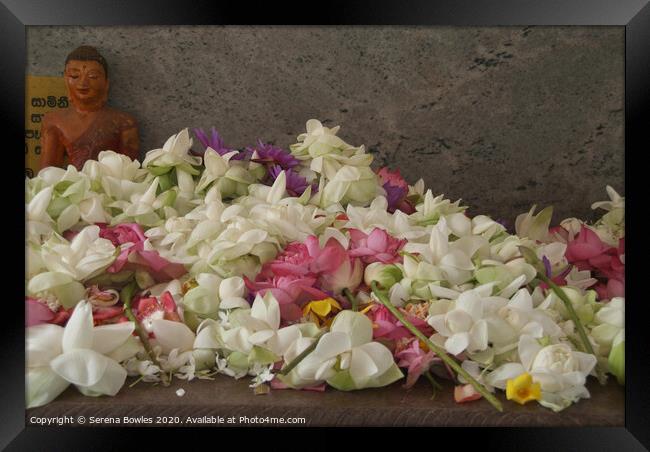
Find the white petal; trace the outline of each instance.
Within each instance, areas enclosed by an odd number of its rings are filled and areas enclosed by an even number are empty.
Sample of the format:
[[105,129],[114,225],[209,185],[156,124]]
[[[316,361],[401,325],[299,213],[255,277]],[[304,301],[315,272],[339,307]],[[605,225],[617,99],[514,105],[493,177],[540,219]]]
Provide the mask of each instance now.
[[113,360],[106,358],[107,365],[101,379],[95,384],[88,386],[77,386],[80,392],[88,396],[106,395],[113,396],[117,394],[124,383],[127,376],[127,372],[123,367]]
[[471,316],[465,311],[458,309],[454,309],[446,314],[446,324],[451,332],[454,333],[468,332],[473,324],[473,320]]
[[127,360],[133,357],[139,353],[144,352],[144,348],[141,343],[139,339],[131,335],[124,343],[106,355],[109,358],[119,363]]
[[433,327],[437,332],[443,336],[448,337],[454,334],[447,327],[445,322],[446,314],[439,314],[441,315],[436,315],[429,317],[427,321],[429,325]]
[[256,345],[262,344],[268,340],[276,334],[273,330],[267,329],[269,330],[265,330],[259,331],[249,336],[248,340],[253,344]]
[[54,358],[62,353],[61,344],[64,330],[61,326],[50,324],[43,324],[32,326],[26,329],[26,355],[27,367],[32,367],[49,366],[49,362]]
[[464,311],[470,314],[475,321],[481,319],[483,314],[483,309],[481,297],[474,291],[470,290],[462,293],[461,294],[456,301],[456,308]]
[[96,351],[103,354],[107,354],[122,345],[130,337],[135,328],[134,322],[121,322],[117,323],[95,327],[93,331],[93,343],[92,348]]
[[336,372],[333,368],[336,362],[336,358],[332,358],[332,359],[324,361],[317,369],[314,375],[314,379],[318,381],[322,380],[326,380],[334,376]]
[[368,317],[361,313],[348,310],[344,310],[337,314],[331,326],[331,332],[343,332],[348,336],[351,342],[350,346],[353,347],[361,345],[371,341],[373,332],[372,329],[372,322]]
[[222,299],[219,305],[219,308],[224,310],[238,308],[249,308],[250,306],[247,300],[243,298],[239,297],[230,297],[228,298]]
[[313,353],[316,354],[323,359],[329,359],[351,349],[351,341],[349,336],[342,332],[333,332],[325,333],[318,343]]
[[431,293],[433,297],[453,300],[457,299],[460,294],[458,291],[443,287],[437,284],[430,283],[428,286]]
[[371,342],[355,348],[352,351],[353,357],[356,350],[362,350],[370,356],[374,363],[377,369],[375,375],[380,376],[389,369],[394,362],[392,354],[388,348],[377,342]]
[[[509,298],[522,285],[526,283],[527,277],[526,275],[520,275],[511,282],[499,292],[499,296],[506,298]],[[528,293],[527,289],[521,289],[520,294],[522,291]],[[526,303],[526,300],[523,300],[522,303]],[[532,307],[532,297],[531,299],[531,309]],[[530,294],[527,295],[530,297]]]
[[169,353],[172,349],[177,348],[182,352],[192,349],[195,337],[194,333],[183,323],[162,319],[154,319],[152,322],[152,331],[155,336],[156,342],[162,347],[163,353]]
[[469,334],[468,332],[454,334],[445,341],[445,347],[447,351],[453,355],[458,355],[466,349],[469,344]]
[[27,210],[28,218],[33,220],[40,219],[46,215],[46,211],[49,205],[51,198],[53,189],[52,185],[42,190],[37,194],[33,197],[28,206]]
[[243,297],[245,292],[245,286],[244,282],[242,278],[238,276],[234,277],[228,278],[222,281],[219,287],[219,296],[222,300],[231,297]]
[[62,349],[64,353],[76,349],[90,349],[93,344],[93,329],[92,308],[91,304],[86,301],[80,301],[76,306],[72,315],[68,321],[63,334],[62,341]]
[[32,408],[45,405],[51,402],[57,397],[68,387],[70,383],[58,375],[48,367],[40,367],[36,368],[30,368],[26,370],[26,408]]
[[301,336],[300,328],[296,325],[290,325],[290,326],[280,329],[271,340],[269,343],[270,350],[280,356],[283,356],[285,352],[291,344],[300,338]]
[[522,335],[520,338],[518,346],[518,351],[521,363],[526,370],[531,370],[533,362],[540,350],[542,350],[542,346],[537,342],[537,340],[530,336]]
[[486,378],[486,382],[490,385],[501,389],[505,389],[507,380],[515,378],[525,372],[524,367],[519,363],[506,363],[499,367],[489,374],[488,374]]
[[544,329],[541,324],[535,321],[533,321],[528,323],[520,330],[520,334],[524,335],[528,335],[535,338],[539,338],[543,337],[544,333]]
[[100,381],[110,360],[104,356],[90,349],[76,349],[64,353],[53,360],[50,364],[51,368],[60,376],[73,384],[83,386],[90,386]]
[[470,338],[470,347],[471,351],[481,351],[486,349],[488,345],[488,328],[486,320],[480,320],[473,325],[469,332]]
[[360,347],[352,348],[350,367],[350,375],[358,387],[359,386],[363,385],[367,379],[377,375],[379,370],[372,358],[365,350]]
[[267,196],[266,201],[269,204],[277,204],[281,200],[285,193],[286,183],[286,175],[283,169],[277,177],[272,186]]

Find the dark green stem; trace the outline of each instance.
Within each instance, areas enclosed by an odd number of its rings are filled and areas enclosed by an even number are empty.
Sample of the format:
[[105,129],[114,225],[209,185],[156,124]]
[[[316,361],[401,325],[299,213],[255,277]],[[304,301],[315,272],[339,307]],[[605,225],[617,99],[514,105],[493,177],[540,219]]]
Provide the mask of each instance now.
[[311,344],[302,352],[287,365],[277,373],[281,375],[286,375],[292,371],[299,363],[315,349],[321,337],[327,332],[328,328],[324,328],[315,338],[315,341]]
[[[575,326],[581,340],[583,351],[596,356],[591,343],[581,322],[575,310],[571,301],[564,291],[551,280],[546,274],[543,264],[532,249],[522,246],[518,246],[519,250],[526,261],[532,265],[536,269],[538,278],[549,286],[554,293],[561,299],[565,306],[569,315]],[[596,369],[599,381],[603,384],[605,380],[605,376],[598,363]]]
[[[538,277],[550,287],[553,291],[563,302],[568,312],[571,319],[574,323],[579,336],[581,340],[581,344],[584,352],[591,354],[596,356],[591,343],[589,340],[585,330],[575,310],[571,301],[563,290],[544,274],[538,272]],[[596,369],[600,383],[605,382],[605,375],[597,362]]]
[[132,299],[137,287],[137,283],[133,281],[123,288],[120,294],[120,299],[123,301],[125,314],[130,321],[134,322],[136,332],[149,358],[160,370],[161,379],[164,386],[168,386],[170,383],[169,379],[164,371],[153,350],[149,341],[148,334],[142,327],[132,311],[131,304]]
[[410,331],[419,339],[425,343],[429,349],[435,353],[440,358],[450,367],[465,379],[470,384],[491,404],[499,411],[503,411],[502,405],[496,397],[488,391],[486,387],[481,384],[466,371],[450,356],[440,347],[434,343],[420,331],[409,321],[405,317],[390,301],[383,292],[379,290],[375,281],[371,283],[372,290],[382,304]]
[[350,302],[352,311],[358,311],[358,300],[347,287],[343,291],[344,294]]
[[432,387],[432,395],[431,399],[433,400],[436,396],[439,390],[443,389],[440,385],[434,378],[430,371],[427,371],[423,373],[427,379],[430,383]]

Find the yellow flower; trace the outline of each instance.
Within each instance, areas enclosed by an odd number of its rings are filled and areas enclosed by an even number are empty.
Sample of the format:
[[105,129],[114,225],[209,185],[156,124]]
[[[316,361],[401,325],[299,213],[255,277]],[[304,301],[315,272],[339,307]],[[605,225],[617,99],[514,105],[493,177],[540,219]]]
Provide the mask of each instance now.
[[333,317],[327,318],[331,314],[335,314],[343,309],[335,299],[329,297],[325,299],[312,301],[306,304],[303,308],[303,315],[309,319],[309,321],[313,322],[320,326],[323,321],[325,325],[329,325]]
[[541,387],[539,383],[533,383],[532,376],[526,372],[513,379],[507,380],[506,393],[507,400],[513,400],[522,405],[533,400],[541,400]]

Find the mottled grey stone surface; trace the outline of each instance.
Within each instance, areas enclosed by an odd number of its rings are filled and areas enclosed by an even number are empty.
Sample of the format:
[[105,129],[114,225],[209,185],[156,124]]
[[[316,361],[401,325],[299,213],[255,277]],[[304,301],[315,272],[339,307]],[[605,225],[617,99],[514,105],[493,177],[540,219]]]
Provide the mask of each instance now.
[[260,138],[285,147],[294,142],[308,118],[319,118],[328,126],[341,125],[340,136],[353,145],[365,144],[376,156],[376,164],[398,167],[410,183],[422,176],[429,187],[454,199],[462,198],[473,214],[485,213],[511,221],[533,203],[556,206],[555,222],[569,216],[592,217],[591,202],[606,199],[605,185],[610,184],[622,194],[624,179],[624,29],[620,27],[506,27],[484,28],[401,27],[27,27],[28,75],[60,75],[66,54],[80,44],[96,45],[109,61],[112,82],[110,100],[115,107],[131,112],[139,120],[143,151],[161,147],[167,137],[186,127],[217,127],[231,147],[244,147]]

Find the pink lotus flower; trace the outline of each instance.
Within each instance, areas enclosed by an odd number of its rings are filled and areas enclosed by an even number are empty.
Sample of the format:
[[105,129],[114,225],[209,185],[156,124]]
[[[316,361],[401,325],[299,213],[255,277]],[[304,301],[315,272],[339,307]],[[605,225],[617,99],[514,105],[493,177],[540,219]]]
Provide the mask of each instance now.
[[[414,337],[410,331],[383,305],[374,304],[366,314],[370,318],[373,323],[373,339],[386,339],[392,341],[398,341],[404,338],[410,338]],[[424,334],[428,336],[433,335],[433,328],[424,320],[411,314],[403,309],[399,309],[413,325]]]
[[310,236],[305,241],[309,254],[313,259],[310,266],[311,270],[319,275],[318,283],[322,289],[331,291],[335,294],[339,294],[345,289],[353,291],[358,287],[362,280],[363,276],[363,266],[361,260],[350,256],[347,251],[337,239],[330,238],[322,249],[320,246],[318,238],[314,236]]
[[432,351],[425,352],[420,345],[420,341],[414,337],[402,342],[398,346],[394,355],[398,366],[407,368],[407,378],[404,387],[408,388],[412,387],[421,375],[428,370],[431,364],[435,361],[440,361]]
[[48,323],[62,326],[66,324],[68,319],[72,313],[61,306],[59,306],[57,311],[53,311],[46,305],[44,301],[26,296],[25,303],[25,317],[26,327]]
[[601,299],[617,296],[624,296],[625,270],[621,257],[624,253],[624,239],[620,239],[618,248],[609,246],[603,242],[594,231],[583,225],[580,232],[573,240],[568,243],[565,255],[568,261],[573,264],[580,270],[588,270],[596,273],[596,276],[608,280],[599,284],[595,287]]
[[137,319],[144,327],[148,332],[151,327],[151,321],[158,318],[167,320],[181,322],[180,316],[178,315],[176,302],[168,290],[166,291],[158,298],[151,296],[139,296],[132,302],[132,309]]
[[255,295],[259,294],[263,296],[268,292],[271,292],[278,302],[280,308],[281,318],[285,321],[296,321],[302,317],[302,305],[309,301],[327,298],[329,295],[314,287],[316,279],[312,277],[300,277],[293,275],[287,275],[285,276],[279,276],[268,279],[260,279],[254,282],[245,277],[244,278],[245,283],[251,294]]
[[399,169],[392,171],[387,167],[383,167],[378,170],[377,174],[381,179],[382,183],[388,183],[393,186],[408,189],[408,184],[403,178],[400,173]]
[[51,322],[55,317],[55,313],[45,304],[34,298],[26,297],[25,302],[25,313],[26,327],[28,327]]
[[368,235],[357,229],[350,229],[351,245],[351,249],[348,254],[352,257],[360,257],[365,264],[377,262],[388,264],[402,262],[402,257],[396,253],[403,247],[406,241],[397,239],[391,236],[385,231],[379,228],[376,228]]
[[115,247],[128,243],[133,243],[133,245],[122,250],[120,254],[114,262],[107,270],[108,273],[117,273],[123,270],[133,270],[141,268],[147,271],[153,278],[157,282],[166,282],[184,275],[187,271],[184,265],[176,263],[172,263],[161,257],[156,251],[144,250],[144,245],[146,238],[140,225],[133,223],[127,223],[118,225],[113,227],[109,227],[104,224],[97,224],[100,228],[100,237],[110,240]]
[[354,292],[363,279],[363,265],[360,259],[350,256],[348,252],[336,239],[332,238],[321,248],[317,237],[311,236],[302,243],[291,243],[272,261],[266,263],[254,282],[245,277],[245,282],[252,294],[265,294],[268,290],[274,295],[280,306],[281,316],[284,321],[295,321],[302,317],[302,308],[305,303],[314,300],[321,300],[340,293],[343,289],[347,288]]
[[309,254],[308,248],[304,243],[294,242],[287,245],[285,248],[275,259],[264,264],[259,275],[264,278],[271,278],[274,276],[302,276],[310,274],[310,265],[313,259]]

